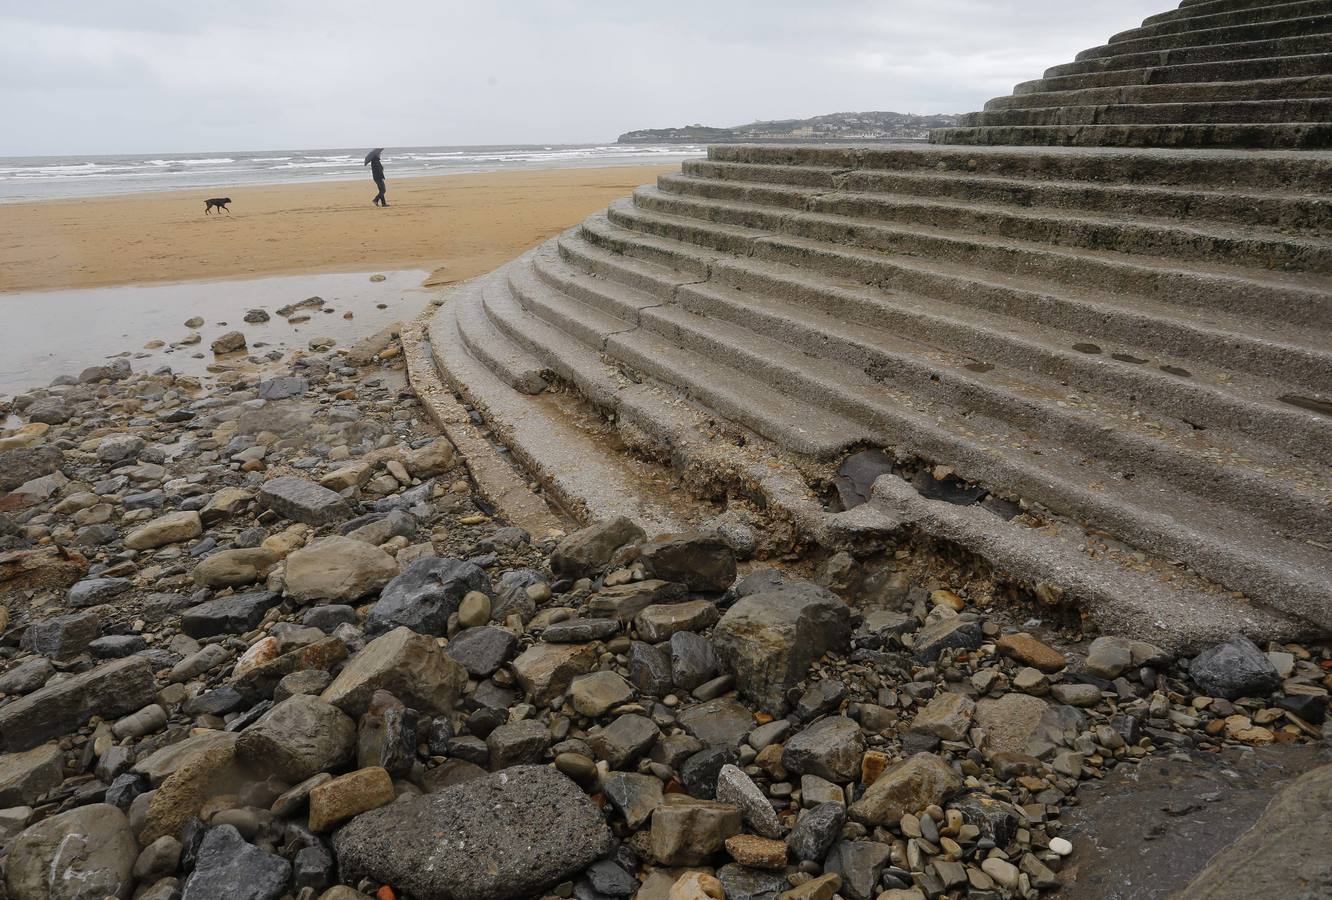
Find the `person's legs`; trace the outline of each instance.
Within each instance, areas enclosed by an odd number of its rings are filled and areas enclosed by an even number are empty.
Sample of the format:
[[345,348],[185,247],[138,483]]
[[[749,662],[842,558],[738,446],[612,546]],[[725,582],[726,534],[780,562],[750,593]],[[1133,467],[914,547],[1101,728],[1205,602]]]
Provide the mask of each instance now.
[[378,193],[374,199],[375,205],[388,206],[385,199],[386,187],[384,179],[376,177],[375,182],[378,188]]

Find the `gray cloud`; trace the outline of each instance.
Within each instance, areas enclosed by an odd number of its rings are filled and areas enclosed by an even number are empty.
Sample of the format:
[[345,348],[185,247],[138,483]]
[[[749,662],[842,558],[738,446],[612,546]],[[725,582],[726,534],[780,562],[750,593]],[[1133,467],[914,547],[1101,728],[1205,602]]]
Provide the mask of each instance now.
[[651,4],[605,0],[509,0],[495,3],[421,0],[377,4],[344,0],[242,0],[205,4],[144,0],[128,5],[91,0],[45,0],[25,5],[1,4],[0,115],[9,125],[0,136],[0,155],[194,151],[343,146],[605,141],[625,130],[700,122],[721,125],[847,110],[887,109],[919,113],[968,111],[1169,5],[1165,0],[1125,0],[1116,4],[1054,0],[685,0]]

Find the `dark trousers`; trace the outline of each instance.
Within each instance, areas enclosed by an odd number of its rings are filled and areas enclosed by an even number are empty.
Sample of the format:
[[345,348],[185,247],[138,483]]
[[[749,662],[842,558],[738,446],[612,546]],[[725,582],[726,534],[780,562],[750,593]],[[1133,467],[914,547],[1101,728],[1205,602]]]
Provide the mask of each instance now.
[[373,198],[373,202],[377,205],[386,204],[385,198],[386,188],[385,180],[381,177],[378,177],[373,179],[378,189],[378,194]]

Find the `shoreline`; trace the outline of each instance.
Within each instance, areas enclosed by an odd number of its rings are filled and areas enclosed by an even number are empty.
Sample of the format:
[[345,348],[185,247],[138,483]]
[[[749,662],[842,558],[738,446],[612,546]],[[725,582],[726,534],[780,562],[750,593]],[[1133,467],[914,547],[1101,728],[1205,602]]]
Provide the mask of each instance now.
[[233,196],[231,216],[203,215],[202,200],[220,189],[167,190],[82,198],[27,201],[0,205],[0,303],[8,295],[66,289],[234,280],[267,276],[421,269],[431,273],[423,285],[438,286],[481,275],[585,218],[664,172],[679,170],[677,164],[583,167],[389,178],[389,209],[376,209],[368,202],[375,189],[368,178],[241,186],[224,189]]

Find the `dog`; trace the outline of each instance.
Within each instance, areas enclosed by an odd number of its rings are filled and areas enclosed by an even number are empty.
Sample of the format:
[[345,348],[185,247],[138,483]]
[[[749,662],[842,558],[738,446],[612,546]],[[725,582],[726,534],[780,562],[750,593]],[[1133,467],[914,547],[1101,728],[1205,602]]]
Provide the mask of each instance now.
[[206,214],[210,214],[213,208],[217,208],[220,212],[224,210],[229,214],[229,210],[227,206],[232,200],[228,197],[222,198],[214,198],[205,200],[205,210]]

